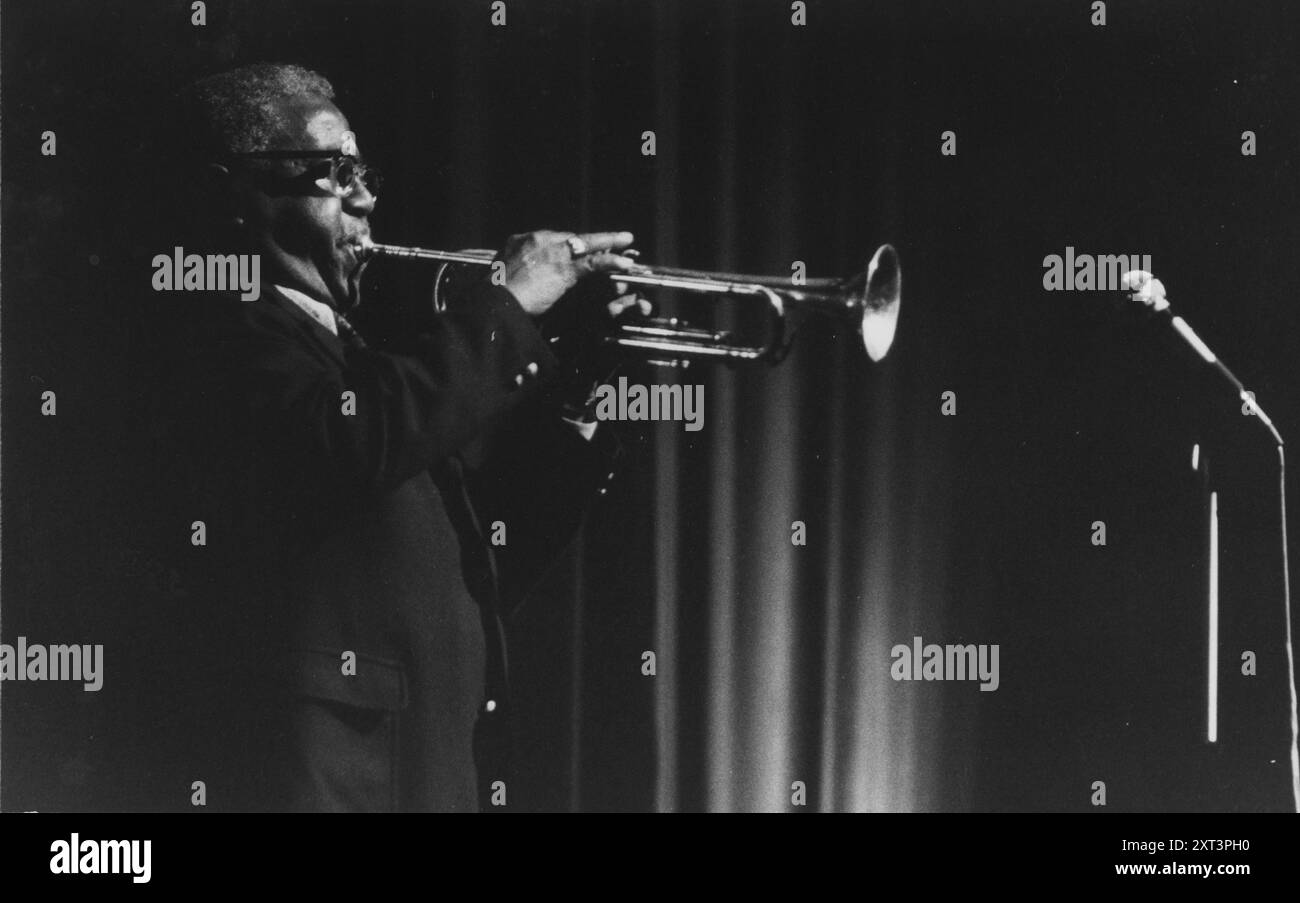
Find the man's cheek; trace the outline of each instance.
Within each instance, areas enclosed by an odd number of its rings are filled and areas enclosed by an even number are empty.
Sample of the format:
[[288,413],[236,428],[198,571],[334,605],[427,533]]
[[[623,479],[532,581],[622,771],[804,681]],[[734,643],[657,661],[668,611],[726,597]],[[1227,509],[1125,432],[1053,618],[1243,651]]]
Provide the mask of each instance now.
[[332,255],[341,234],[339,223],[339,200],[332,198],[304,198],[285,211],[280,223],[286,248],[293,247],[296,252],[306,255],[318,256],[323,252]]
[[310,227],[309,222],[305,222],[301,216],[295,214],[285,217],[276,223],[275,235],[277,242],[285,251],[299,258],[309,258],[314,256],[320,245],[319,237]]

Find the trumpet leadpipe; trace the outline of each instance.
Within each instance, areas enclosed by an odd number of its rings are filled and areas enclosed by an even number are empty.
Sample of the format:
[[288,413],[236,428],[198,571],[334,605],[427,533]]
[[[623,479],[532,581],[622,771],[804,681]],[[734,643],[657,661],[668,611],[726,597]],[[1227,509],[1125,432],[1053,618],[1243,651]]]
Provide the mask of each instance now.
[[495,257],[494,251],[472,250],[455,252],[376,243],[368,247],[368,257],[374,256],[426,260],[437,262],[489,266]]

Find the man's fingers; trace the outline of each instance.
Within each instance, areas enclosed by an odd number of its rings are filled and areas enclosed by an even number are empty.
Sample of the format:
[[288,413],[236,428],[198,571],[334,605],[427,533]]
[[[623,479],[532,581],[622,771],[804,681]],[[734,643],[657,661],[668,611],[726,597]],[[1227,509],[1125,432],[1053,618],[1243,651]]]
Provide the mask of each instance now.
[[654,309],[652,303],[647,299],[629,291],[629,286],[626,282],[616,281],[614,285],[618,298],[610,304],[611,315],[616,316],[635,305],[642,316],[650,316]]
[[614,319],[634,307],[644,316],[649,316],[652,310],[650,302],[634,294],[626,294],[606,304],[608,313]]
[[576,237],[584,243],[587,249],[587,253],[592,255],[602,252],[623,250],[631,245],[634,240],[633,233],[626,231],[616,231],[578,234]]
[[647,272],[647,268],[642,265],[632,258],[612,252],[607,251],[587,255],[578,259],[578,267],[586,272],[592,272],[611,273],[622,272],[635,274]]

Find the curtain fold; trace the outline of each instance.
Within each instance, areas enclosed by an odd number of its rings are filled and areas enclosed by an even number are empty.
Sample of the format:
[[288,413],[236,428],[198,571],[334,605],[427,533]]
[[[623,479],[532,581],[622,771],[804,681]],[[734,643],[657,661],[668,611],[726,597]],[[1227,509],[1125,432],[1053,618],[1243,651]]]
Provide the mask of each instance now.
[[[909,508],[923,454],[904,459],[911,438],[900,433],[906,361],[868,369],[850,328],[822,326],[800,337],[790,361],[777,368],[672,372],[672,381],[704,382],[708,415],[704,432],[690,435],[671,423],[653,427],[654,610],[659,669],[655,691],[656,808],[661,810],[790,811],[798,801],[822,810],[913,810],[936,775],[939,717],[889,676],[890,650],[944,605],[941,598],[925,598],[917,568],[943,570],[935,532]],[[842,252],[870,236],[885,236],[903,224],[896,142],[877,128],[853,149],[865,158],[845,165],[846,177],[867,173],[867,184],[826,187],[827,174],[813,162],[824,134],[807,114],[807,91],[825,92],[806,71],[807,51],[770,42],[752,47],[739,4],[724,5],[705,27],[674,3],[655,4],[653,39],[656,126],[659,145],[671,149],[655,163],[655,247],[662,257],[726,271],[759,266],[777,274],[825,245]],[[710,116],[685,122],[680,47],[707,26],[708,61],[692,60]],[[900,69],[882,59],[882,80],[855,98],[888,121],[901,88]],[[698,164],[707,174],[682,184],[678,147],[707,148]],[[686,203],[708,220],[707,232],[678,215]],[[736,314],[729,307],[715,317],[715,326],[735,326]],[[833,210],[800,198],[834,196]],[[797,522],[807,545],[794,544]]]

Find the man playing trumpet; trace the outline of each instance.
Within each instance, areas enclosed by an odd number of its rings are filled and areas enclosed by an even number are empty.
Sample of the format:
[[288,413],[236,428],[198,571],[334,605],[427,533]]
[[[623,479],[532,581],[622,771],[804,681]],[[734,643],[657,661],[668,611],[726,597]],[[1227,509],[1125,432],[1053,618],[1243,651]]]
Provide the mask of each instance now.
[[[631,271],[630,232],[534,232],[512,236],[500,254],[505,284],[483,280],[450,305],[424,332],[381,348],[359,336],[347,317],[360,303],[378,184],[324,77],[294,65],[248,66],[206,78],[183,92],[181,112],[194,216],[214,249],[260,255],[263,287],[257,301],[241,301],[236,293],[169,301],[181,332],[170,344],[180,410],[200,474],[183,502],[202,510],[206,536],[194,585],[200,602],[178,629],[187,674],[175,687],[199,727],[193,743],[172,746],[164,770],[205,782],[209,808],[341,810],[474,810],[508,774],[503,741],[509,701],[503,621],[575,532],[584,506],[611,476],[616,442],[574,415],[586,396],[566,395],[558,361],[536,321],[587,275]],[[609,305],[613,314],[636,302],[628,296]],[[226,482],[209,479],[224,466]]]

